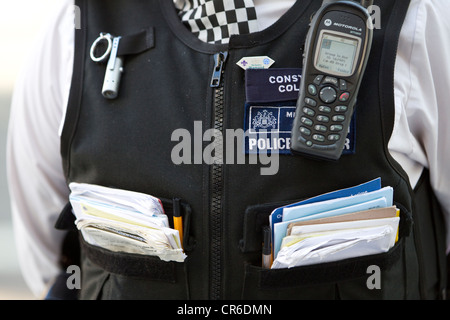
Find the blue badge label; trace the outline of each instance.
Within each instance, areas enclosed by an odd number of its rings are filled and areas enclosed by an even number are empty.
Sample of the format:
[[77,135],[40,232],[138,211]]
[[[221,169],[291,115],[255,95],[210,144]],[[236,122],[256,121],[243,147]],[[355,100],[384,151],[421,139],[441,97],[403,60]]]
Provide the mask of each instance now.
[[[244,128],[246,133],[244,146],[246,154],[272,153],[287,154],[291,154],[290,150],[291,140],[291,132],[296,111],[296,107],[292,105],[270,106],[266,106],[246,104],[246,108]],[[355,117],[353,117],[348,135],[347,137],[343,154],[355,154]]]
[[246,101],[252,103],[257,103],[276,102],[297,100],[298,98],[302,72],[302,69],[298,68],[275,68],[271,69],[246,69]]
[[245,153],[249,154],[269,153],[290,154],[291,130],[295,116],[296,106],[253,106],[247,105],[245,127],[247,134],[245,141]]

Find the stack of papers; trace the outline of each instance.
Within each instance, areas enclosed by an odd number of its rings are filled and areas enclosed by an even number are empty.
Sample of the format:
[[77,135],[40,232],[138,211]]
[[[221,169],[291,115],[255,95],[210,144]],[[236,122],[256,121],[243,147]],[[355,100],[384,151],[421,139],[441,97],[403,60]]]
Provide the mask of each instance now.
[[165,261],[172,261],[183,262],[186,257],[181,246],[179,232],[169,227],[168,217],[164,212],[161,201],[155,197],[141,193],[88,184],[71,183],[69,186],[71,190],[70,200],[76,219],[75,223],[82,234],[85,241],[90,244],[116,252],[123,252],[156,256]]
[[287,206],[275,209],[270,216],[270,224],[272,231],[272,240],[274,260],[271,268],[288,268],[335,261],[350,258],[386,252],[394,246],[398,238],[399,211],[393,204],[393,189],[389,187],[381,188],[381,179],[376,179],[361,185],[325,194]]

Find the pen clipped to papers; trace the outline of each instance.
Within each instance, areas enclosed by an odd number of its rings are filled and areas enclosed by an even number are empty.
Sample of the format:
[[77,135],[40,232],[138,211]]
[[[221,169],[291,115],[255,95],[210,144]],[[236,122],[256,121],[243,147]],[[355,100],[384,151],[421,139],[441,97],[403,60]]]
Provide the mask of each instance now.
[[264,226],[263,229],[263,239],[262,260],[262,267],[266,269],[270,269],[272,264],[272,257],[271,236],[271,231],[269,226]]
[[[71,183],[69,186],[71,190],[70,201],[76,218],[75,222],[83,237],[87,243],[113,251],[156,256],[165,261],[172,261],[183,262],[186,257],[182,248],[182,229],[170,229],[168,218],[159,199],[149,195],[141,193],[89,184]],[[177,221],[176,227],[180,228]]]
[[174,229],[178,231],[179,233],[180,240],[181,246],[182,248],[183,242],[183,219],[181,215],[180,199],[176,198],[174,199],[173,200],[173,215]]
[[270,222],[274,260],[271,269],[288,268],[329,262],[387,252],[393,247],[398,239],[399,221],[399,211],[393,204],[393,189],[389,187],[381,188],[381,180],[377,179],[361,185],[328,193],[284,207],[276,209],[271,213]]

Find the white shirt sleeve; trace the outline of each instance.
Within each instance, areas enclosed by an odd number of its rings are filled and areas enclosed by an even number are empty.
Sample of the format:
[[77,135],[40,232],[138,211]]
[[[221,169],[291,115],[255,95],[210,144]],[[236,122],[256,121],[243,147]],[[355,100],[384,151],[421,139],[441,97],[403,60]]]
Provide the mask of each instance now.
[[74,19],[74,8],[73,1],[65,0],[61,4],[57,14],[37,40],[33,50],[16,84],[12,102],[7,144],[7,170],[14,229],[19,261],[25,281],[36,296],[41,297],[49,283],[59,271],[58,260],[64,233],[55,229],[54,225],[58,216],[68,198],[68,191],[63,174],[58,131],[65,107],[67,103],[73,67]]
[[[389,146],[392,153],[409,174],[413,187],[420,176],[422,166],[428,168],[431,176],[431,183],[437,197],[443,209],[447,223],[447,231],[450,229],[450,110],[449,106],[450,96],[450,64],[449,60],[450,44],[450,1],[434,0],[412,0],[409,12],[402,30],[399,46],[395,75],[395,97],[396,111],[394,131]],[[450,236],[447,232],[447,242],[450,246]]]

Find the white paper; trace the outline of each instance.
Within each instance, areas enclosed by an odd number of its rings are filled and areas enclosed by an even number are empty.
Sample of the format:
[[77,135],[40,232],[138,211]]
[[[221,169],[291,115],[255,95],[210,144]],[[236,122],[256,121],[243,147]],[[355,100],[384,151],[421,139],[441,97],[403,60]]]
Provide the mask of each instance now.
[[137,216],[158,217],[163,220],[167,220],[167,216],[165,214],[160,201],[158,198],[142,193],[131,191],[112,188],[89,184],[81,184],[72,182],[69,186],[71,190],[71,198],[76,199],[80,199],[92,201],[101,204],[106,205],[111,208],[115,208],[128,211],[132,214],[133,213],[137,214]]
[[391,225],[384,225],[382,226],[356,229],[327,231],[297,235],[299,241],[287,246],[283,247],[280,251],[272,266],[273,269],[284,268],[289,268],[314,264],[331,262],[355,257],[359,257],[387,252],[395,241],[397,229],[394,230]]
[[[349,213],[356,212],[378,208],[382,208],[387,207],[390,201],[388,203],[385,197],[381,197],[369,201],[348,206],[336,208],[333,206],[330,207],[335,209],[329,210],[328,202],[329,203],[334,201],[319,203],[320,205],[316,205],[314,206],[321,209],[321,211],[318,210],[316,213],[305,216],[295,219],[274,224],[274,252],[276,257],[280,249],[282,240],[286,236],[289,223],[320,218],[337,216]],[[300,207],[296,207],[297,211]]]
[[165,261],[173,261],[182,262],[186,257],[182,250],[179,232],[169,227],[168,218],[163,209],[161,201],[157,198],[146,194],[88,184],[70,183],[71,192],[70,200],[76,219],[76,226],[81,232],[85,241],[91,244],[116,252],[122,252],[142,254],[157,256]]
[[[340,222],[323,224],[317,224],[301,226],[294,226],[291,231],[291,236],[295,236],[304,235],[310,233],[324,232],[340,230],[355,230],[365,228],[375,227],[387,225],[391,226],[393,230],[398,230],[399,223],[400,219],[399,217],[394,217],[392,218],[374,219],[364,220],[360,220],[344,222]],[[395,243],[395,237],[390,245],[392,247]]]

